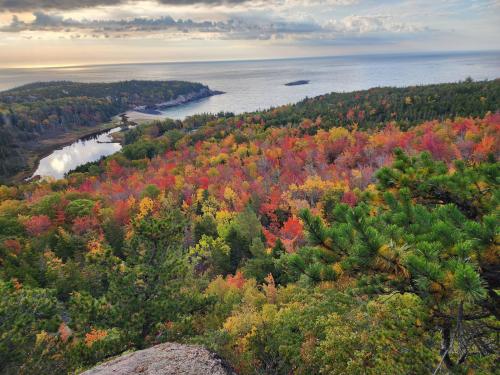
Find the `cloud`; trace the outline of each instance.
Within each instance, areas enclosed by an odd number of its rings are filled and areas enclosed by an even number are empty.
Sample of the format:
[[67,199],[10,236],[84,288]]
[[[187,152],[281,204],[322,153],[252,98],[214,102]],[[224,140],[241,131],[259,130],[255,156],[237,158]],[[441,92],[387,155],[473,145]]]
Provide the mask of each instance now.
[[79,0],[0,0],[0,10],[16,12],[19,11],[29,11],[41,9],[56,9],[65,10],[83,8],[93,7],[101,5],[115,5],[126,2],[123,0],[87,0],[83,1]]
[[332,20],[327,23],[326,27],[334,31],[341,33],[357,34],[378,33],[413,33],[425,31],[429,31],[429,29],[415,24],[398,22],[393,16],[387,15],[359,16],[357,15],[351,15],[339,20]]
[[30,22],[24,22],[14,15],[10,24],[0,29],[0,32],[9,32],[13,33],[27,31],[82,32],[94,36],[99,36],[103,34],[122,33],[166,32],[187,34],[192,33],[197,35],[210,33],[217,35],[222,39],[269,39],[278,35],[291,34],[308,34],[322,31],[322,26],[312,22],[258,21],[250,22],[246,20],[232,18],[225,21],[195,21],[191,19],[174,19],[169,16],[154,18],[137,18],[122,20],[75,20],[38,11],[34,13],[35,19]]
[[246,3],[250,1],[251,0],[158,0],[159,3],[170,5],[189,5],[200,4],[209,5],[230,4],[237,4]]
[[[23,11],[46,10],[51,10],[55,9],[60,10],[68,10],[86,8],[90,8],[98,6],[109,6],[130,3],[136,3],[141,1],[139,0],[55,0],[0,0],[0,10],[14,12]],[[229,4],[239,4],[249,2],[252,0],[157,0],[158,3],[169,5],[180,5],[178,6],[201,4],[210,5]]]
[[159,37],[163,39],[207,39],[230,40],[277,40],[316,41],[323,44],[342,44],[352,42],[360,44],[370,40],[377,43],[389,42],[430,30],[415,25],[399,23],[392,16],[347,16],[338,21],[333,20],[321,25],[313,20],[291,21],[271,17],[263,18],[255,17],[239,18],[235,17],[220,21],[181,19],[175,19],[170,16],[166,16],[155,18],[134,18],[115,20],[77,20],[39,11],[34,13],[35,19],[30,22],[24,22],[14,15],[10,24],[0,29],[0,32],[18,33],[25,32],[60,32],[71,38],[130,38]]
[[[144,0],[0,0],[0,12],[4,11],[13,12],[27,11],[48,10],[70,10],[87,8],[91,8],[99,6],[110,6],[139,3],[146,1]],[[350,5],[358,2],[360,0],[149,0],[160,4],[174,6],[205,5],[205,6],[224,5],[232,6],[241,4],[274,6],[287,5],[297,6],[298,5],[306,5],[321,4],[329,6],[336,5]]]

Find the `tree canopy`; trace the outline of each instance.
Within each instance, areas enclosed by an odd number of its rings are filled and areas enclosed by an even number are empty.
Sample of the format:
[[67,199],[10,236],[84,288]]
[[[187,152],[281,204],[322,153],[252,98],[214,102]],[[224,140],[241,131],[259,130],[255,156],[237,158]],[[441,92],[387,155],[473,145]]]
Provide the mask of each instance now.
[[119,353],[168,341],[203,344],[226,358],[240,374],[441,374],[494,373],[498,354],[500,260],[498,238],[500,114],[430,120],[416,125],[395,121],[382,126],[334,125],[314,113],[296,123],[269,124],[275,110],[262,113],[203,115],[182,122],[169,120],[141,126],[126,133],[123,151],[70,173],[65,179],[36,181],[16,186],[0,186],[0,374],[75,373]]

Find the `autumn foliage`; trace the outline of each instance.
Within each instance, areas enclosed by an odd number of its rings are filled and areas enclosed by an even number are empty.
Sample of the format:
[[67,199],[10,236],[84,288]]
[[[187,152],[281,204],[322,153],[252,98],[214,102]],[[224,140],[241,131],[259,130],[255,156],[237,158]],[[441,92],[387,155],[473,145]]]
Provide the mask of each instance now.
[[[425,87],[404,89],[404,96],[386,97],[383,90],[310,98],[296,105],[236,116],[229,114],[195,116],[182,122],[167,121],[143,125],[125,133],[123,151],[91,165],[83,166],[60,181],[36,181],[13,188],[0,187],[0,313],[1,322],[0,373],[73,373],[128,350],[168,341],[194,342],[211,346],[243,374],[433,373],[490,373],[495,367],[498,324],[498,159],[500,152],[500,113],[483,111],[479,118],[469,108],[463,116],[443,120],[435,97]],[[465,96],[458,92],[452,101],[457,114]],[[437,119],[417,122],[427,109]]]
[[[95,198],[105,197],[113,209],[116,218],[121,224],[128,223],[130,208],[126,202],[131,196],[139,200],[143,190],[151,185],[175,195],[188,206],[193,208],[204,203],[204,192],[215,199],[219,210],[241,211],[249,202],[259,203],[256,209],[265,219],[265,228],[272,234],[286,240],[291,240],[292,220],[281,235],[282,228],[289,218],[297,214],[302,208],[310,207],[319,212],[322,208],[321,197],[327,192],[337,192],[341,201],[352,206],[356,204],[356,190],[364,189],[374,182],[374,171],[393,162],[393,149],[400,148],[411,154],[428,150],[433,157],[449,163],[457,159],[483,161],[491,154],[499,153],[499,141],[500,115],[494,114],[482,119],[459,119],[455,121],[429,122],[404,132],[391,124],[381,131],[365,132],[335,128],[328,130],[318,129],[315,135],[305,135],[295,128],[274,128],[267,130],[258,125],[246,126],[240,130],[248,141],[237,143],[229,125],[223,126],[214,139],[190,144],[189,139],[177,149],[147,161],[145,168],[138,170],[124,161],[112,159],[99,180],[81,182],[76,189]],[[214,135],[214,125],[203,129],[207,139]],[[93,190],[86,191],[90,183]]]
[[38,216],[33,216],[26,220],[24,224],[28,233],[33,236],[37,236],[44,233],[49,229],[52,224],[50,218],[46,215],[36,215]]

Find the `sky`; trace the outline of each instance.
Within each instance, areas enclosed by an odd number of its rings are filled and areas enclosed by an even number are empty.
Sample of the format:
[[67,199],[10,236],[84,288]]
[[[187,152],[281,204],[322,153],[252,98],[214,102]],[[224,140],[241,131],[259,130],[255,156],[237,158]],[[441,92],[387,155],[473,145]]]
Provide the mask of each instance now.
[[500,0],[218,0],[0,0],[0,67],[26,67],[148,62],[258,59],[366,54],[488,50],[500,50]]

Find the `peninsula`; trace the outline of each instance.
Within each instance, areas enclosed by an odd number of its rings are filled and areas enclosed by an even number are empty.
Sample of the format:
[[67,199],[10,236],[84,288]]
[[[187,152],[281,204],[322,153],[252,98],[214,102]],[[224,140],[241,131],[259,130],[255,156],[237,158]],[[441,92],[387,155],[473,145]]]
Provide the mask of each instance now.
[[81,83],[66,81],[32,83],[0,93],[0,181],[7,182],[19,181],[30,176],[41,157],[56,148],[73,142],[83,136],[95,133],[112,127],[111,121],[113,117],[128,110],[157,111],[161,109],[220,94],[221,92],[211,90],[203,84],[180,81],[142,81],[135,80],[111,83]]

